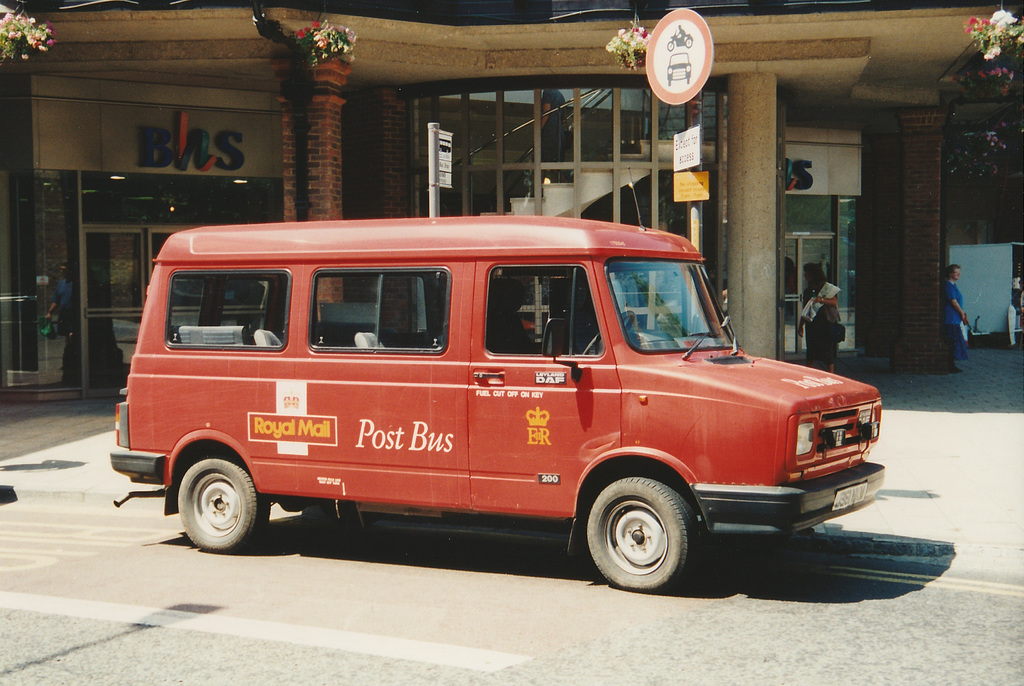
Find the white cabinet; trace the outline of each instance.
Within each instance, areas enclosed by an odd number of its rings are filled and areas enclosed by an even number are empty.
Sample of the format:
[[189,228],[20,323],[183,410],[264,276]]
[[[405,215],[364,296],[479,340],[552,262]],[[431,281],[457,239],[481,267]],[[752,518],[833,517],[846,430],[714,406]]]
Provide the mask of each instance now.
[[971,328],[982,333],[1009,332],[1012,322],[1011,343],[1020,331],[1020,310],[1015,308],[1011,315],[1012,295],[1016,292],[1018,309],[1020,305],[1020,281],[1024,251],[1024,243],[1003,243],[1005,244],[959,245],[949,246],[950,262],[961,265],[962,273],[957,285],[964,296],[966,310]]

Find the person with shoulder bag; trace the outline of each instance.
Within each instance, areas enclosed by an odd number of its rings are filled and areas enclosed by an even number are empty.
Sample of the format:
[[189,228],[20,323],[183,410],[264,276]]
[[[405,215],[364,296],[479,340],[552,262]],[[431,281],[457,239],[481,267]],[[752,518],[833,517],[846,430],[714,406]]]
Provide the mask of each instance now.
[[820,263],[806,263],[803,268],[804,277],[808,285],[805,295],[805,303],[797,331],[797,336],[803,336],[806,327],[806,364],[811,367],[820,364],[829,372],[834,372],[834,365],[837,355],[837,344],[845,339],[845,328],[840,322],[838,307],[838,287],[828,282]]

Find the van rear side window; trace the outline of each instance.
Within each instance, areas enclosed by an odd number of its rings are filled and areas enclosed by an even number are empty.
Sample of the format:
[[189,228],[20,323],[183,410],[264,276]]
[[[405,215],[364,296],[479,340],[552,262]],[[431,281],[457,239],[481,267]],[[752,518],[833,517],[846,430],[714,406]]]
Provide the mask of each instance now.
[[316,349],[336,349],[440,352],[445,349],[447,339],[449,288],[449,274],[441,269],[408,271],[320,271],[315,276],[311,318],[310,345]]
[[283,272],[261,273],[234,271],[216,272],[178,272],[171,277],[166,334],[166,343],[177,346],[211,348],[246,346],[271,349],[282,349],[287,340],[287,309],[289,285],[288,273]]

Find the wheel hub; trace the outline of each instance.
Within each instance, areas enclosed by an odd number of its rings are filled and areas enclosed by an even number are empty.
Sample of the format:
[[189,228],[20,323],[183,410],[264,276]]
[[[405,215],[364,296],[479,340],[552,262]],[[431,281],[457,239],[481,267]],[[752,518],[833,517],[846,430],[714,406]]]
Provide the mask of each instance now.
[[622,504],[609,522],[608,534],[611,547],[615,553],[613,557],[619,566],[633,574],[649,574],[660,566],[664,559],[668,547],[667,536],[664,527],[657,515],[645,504],[637,502],[628,502]]

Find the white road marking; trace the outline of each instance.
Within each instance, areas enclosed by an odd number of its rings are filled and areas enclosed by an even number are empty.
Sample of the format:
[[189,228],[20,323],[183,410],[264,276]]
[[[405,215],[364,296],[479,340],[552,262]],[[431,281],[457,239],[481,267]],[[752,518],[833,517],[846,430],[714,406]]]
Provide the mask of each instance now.
[[529,656],[429,642],[259,620],[202,614],[112,603],[0,591],[0,608],[171,629],[195,631],[254,639],[289,643],[486,672],[493,672],[528,661]]

